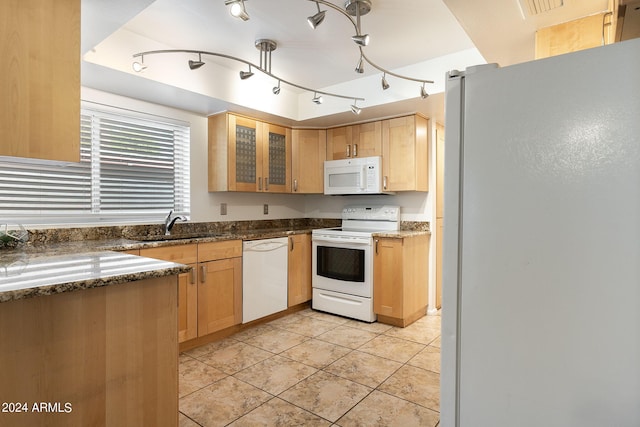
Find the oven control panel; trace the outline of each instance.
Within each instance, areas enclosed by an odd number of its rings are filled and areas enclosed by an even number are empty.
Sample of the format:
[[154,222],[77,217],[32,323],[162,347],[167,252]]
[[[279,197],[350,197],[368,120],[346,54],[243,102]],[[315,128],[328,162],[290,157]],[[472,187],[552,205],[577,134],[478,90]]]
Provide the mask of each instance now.
[[342,209],[342,220],[384,221],[389,221],[396,222],[400,221],[400,207],[391,205],[373,206],[347,206]]

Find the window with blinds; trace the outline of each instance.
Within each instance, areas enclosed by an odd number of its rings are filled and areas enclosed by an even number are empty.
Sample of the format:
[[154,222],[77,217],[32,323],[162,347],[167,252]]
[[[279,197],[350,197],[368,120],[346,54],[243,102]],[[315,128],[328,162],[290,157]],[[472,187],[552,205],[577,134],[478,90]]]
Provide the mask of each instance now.
[[77,163],[65,163],[0,156],[0,222],[39,223],[77,223],[116,220],[143,221],[153,221],[163,218],[171,209],[177,214],[190,215],[189,152],[190,130],[188,126],[151,120],[128,114],[81,109],[81,161]]

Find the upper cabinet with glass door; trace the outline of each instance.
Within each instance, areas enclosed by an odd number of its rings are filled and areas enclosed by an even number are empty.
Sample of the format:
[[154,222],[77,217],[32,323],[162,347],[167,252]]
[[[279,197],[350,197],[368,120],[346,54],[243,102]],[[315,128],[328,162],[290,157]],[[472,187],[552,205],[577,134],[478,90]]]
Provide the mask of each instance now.
[[291,191],[291,129],[277,126],[229,113],[209,116],[208,134],[209,144],[209,178],[208,183],[209,191],[276,192],[282,193]]

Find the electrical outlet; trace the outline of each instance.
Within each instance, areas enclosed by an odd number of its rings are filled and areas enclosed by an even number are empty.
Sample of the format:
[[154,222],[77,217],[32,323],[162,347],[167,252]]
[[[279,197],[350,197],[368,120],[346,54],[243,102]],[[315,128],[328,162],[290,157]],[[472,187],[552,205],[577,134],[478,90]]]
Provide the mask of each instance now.
[[264,204],[263,207],[263,212],[266,216],[269,212],[269,206],[268,204]]
[[221,203],[220,206],[220,215],[227,215],[227,204],[225,203]]

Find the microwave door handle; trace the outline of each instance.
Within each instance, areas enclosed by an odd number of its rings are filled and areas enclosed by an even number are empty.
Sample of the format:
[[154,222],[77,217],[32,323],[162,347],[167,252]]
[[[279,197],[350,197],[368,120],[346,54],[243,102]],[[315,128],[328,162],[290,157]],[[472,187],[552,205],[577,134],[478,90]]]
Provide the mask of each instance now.
[[360,188],[363,190],[367,189],[366,188],[366,165],[363,165],[361,170],[360,181]]

